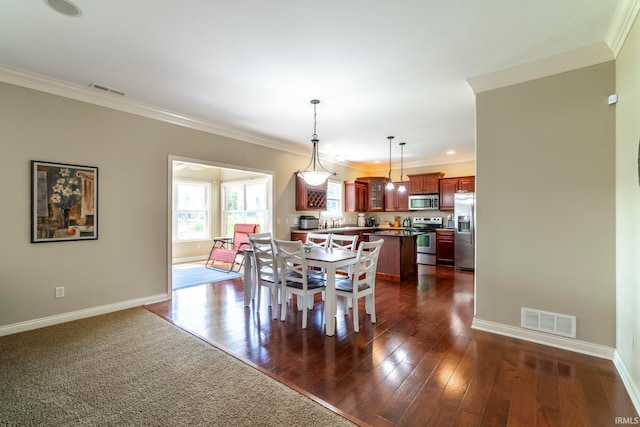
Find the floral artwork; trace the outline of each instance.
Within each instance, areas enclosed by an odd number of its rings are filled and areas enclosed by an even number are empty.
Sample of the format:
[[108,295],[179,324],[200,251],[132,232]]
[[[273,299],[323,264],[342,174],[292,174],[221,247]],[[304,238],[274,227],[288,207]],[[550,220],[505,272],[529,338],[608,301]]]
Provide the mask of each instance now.
[[97,168],[93,167],[32,161],[32,243],[41,242],[82,240],[97,239]]

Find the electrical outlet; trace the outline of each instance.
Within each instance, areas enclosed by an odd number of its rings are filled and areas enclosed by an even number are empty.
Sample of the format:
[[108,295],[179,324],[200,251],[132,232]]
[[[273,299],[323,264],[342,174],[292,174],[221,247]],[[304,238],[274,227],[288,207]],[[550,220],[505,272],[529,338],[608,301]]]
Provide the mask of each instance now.
[[55,297],[56,299],[63,298],[64,296],[64,291],[65,291],[64,287],[56,287],[55,290]]
[[279,218],[277,218],[276,223],[278,225],[280,225],[281,221],[281,219]]

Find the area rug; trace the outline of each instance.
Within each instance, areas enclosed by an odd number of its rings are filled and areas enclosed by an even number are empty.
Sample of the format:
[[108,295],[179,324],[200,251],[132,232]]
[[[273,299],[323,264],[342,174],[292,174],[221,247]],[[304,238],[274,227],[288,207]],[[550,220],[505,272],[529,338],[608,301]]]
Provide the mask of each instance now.
[[324,426],[354,426],[350,421],[247,364],[186,332],[143,308],[136,308],[7,336],[0,338],[0,425],[15,426]]
[[222,271],[207,268],[202,264],[180,264],[172,266],[172,288],[175,290],[193,286],[242,277],[242,274],[234,272],[227,273]]

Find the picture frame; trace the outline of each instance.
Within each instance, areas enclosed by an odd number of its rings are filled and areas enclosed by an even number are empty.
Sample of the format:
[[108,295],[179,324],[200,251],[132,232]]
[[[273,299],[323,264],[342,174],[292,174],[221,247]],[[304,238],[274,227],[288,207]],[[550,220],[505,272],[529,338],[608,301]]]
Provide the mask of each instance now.
[[56,242],[86,240],[98,240],[98,167],[31,160],[31,243]]

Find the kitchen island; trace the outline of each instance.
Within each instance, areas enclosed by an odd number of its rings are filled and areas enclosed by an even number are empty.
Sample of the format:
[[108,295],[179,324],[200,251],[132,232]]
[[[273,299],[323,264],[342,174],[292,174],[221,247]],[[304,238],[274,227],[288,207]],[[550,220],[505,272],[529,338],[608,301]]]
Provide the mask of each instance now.
[[423,233],[402,229],[377,231],[369,233],[365,233],[369,241],[384,240],[379,257],[376,276],[377,278],[400,282],[404,279],[417,273],[416,256],[416,240],[418,235]]

